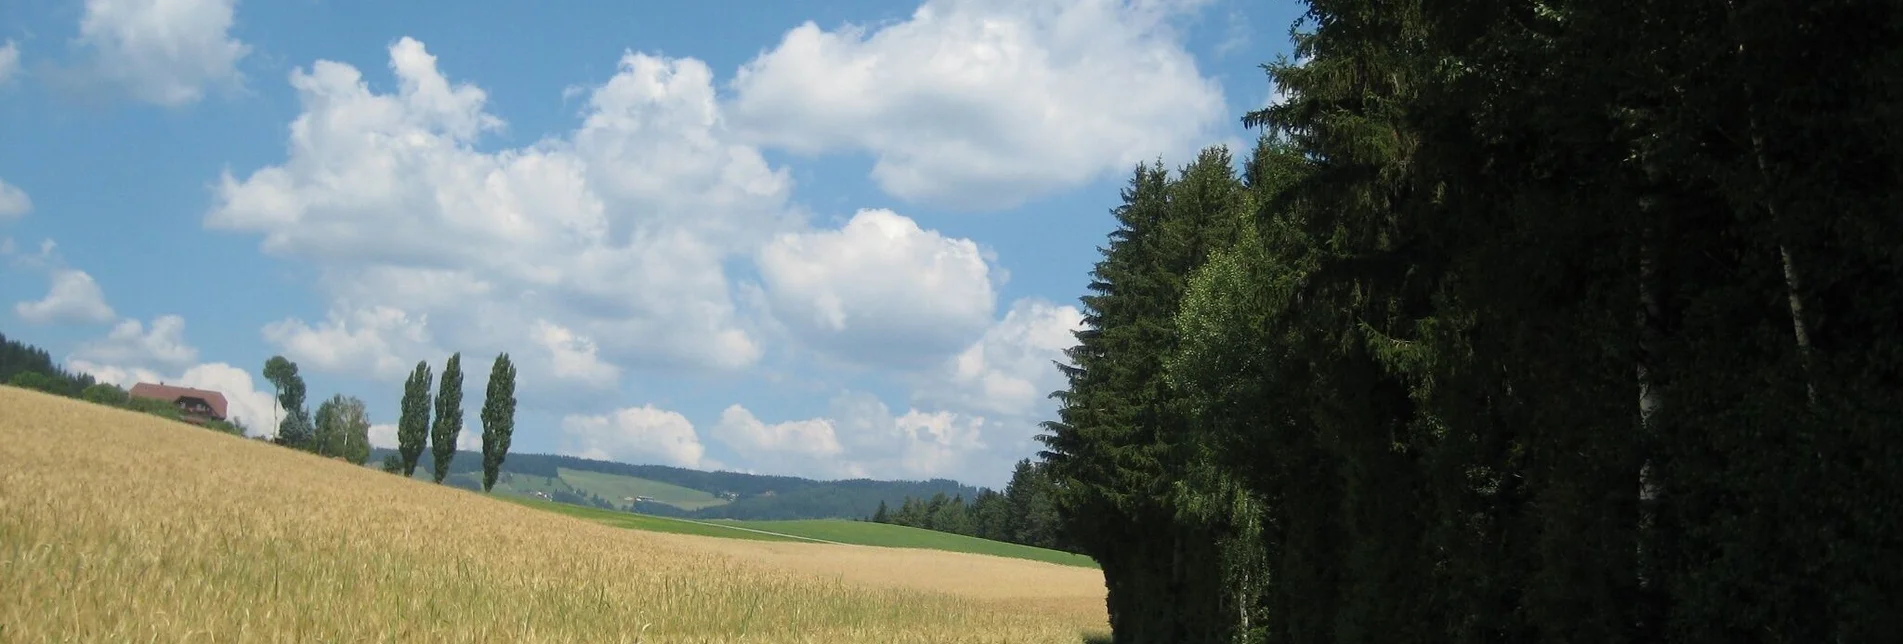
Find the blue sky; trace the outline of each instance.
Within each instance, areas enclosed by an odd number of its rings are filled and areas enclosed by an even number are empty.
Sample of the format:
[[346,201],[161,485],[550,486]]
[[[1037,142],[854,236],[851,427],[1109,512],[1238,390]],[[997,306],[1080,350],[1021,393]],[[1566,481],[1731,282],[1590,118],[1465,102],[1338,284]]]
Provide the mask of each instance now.
[[925,2],[518,3],[492,2],[50,0],[0,4],[0,332],[46,348],[68,366],[120,384],[157,379],[224,391],[254,433],[271,432],[272,403],[260,369],[278,353],[300,364],[315,403],[336,392],[365,400],[377,443],[390,444],[403,376],[421,359],[439,375],[450,352],[463,352],[468,445],[480,435],[476,414],[492,359],[506,350],[521,370],[514,450],[812,477],[948,478],[997,487],[1016,460],[1034,455],[1036,424],[1054,413],[1046,394],[1064,385],[1053,367],[1080,321],[1075,306],[1133,164],[1156,157],[1177,168],[1203,146],[1253,140],[1238,119],[1272,95],[1259,65],[1284,52],[1298,5],[1227,0],[932,0]]

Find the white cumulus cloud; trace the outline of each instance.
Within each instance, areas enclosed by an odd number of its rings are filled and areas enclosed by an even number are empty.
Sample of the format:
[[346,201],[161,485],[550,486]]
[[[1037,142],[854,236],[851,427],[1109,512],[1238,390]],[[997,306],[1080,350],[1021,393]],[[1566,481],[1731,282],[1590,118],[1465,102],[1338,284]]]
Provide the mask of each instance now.
[[9,38],[0,48],[0,85],[6,84],[19,69],[19,61],[20,55],[17,43]]
[[0,179],[0,222],[5,222],[21,218],[32,210],[33,204],[28,194],[23,190]]
[[929,411],[912,408],[901,414],[895,414],[878,398],[864,392],[848,391],[836,396],[830,403],[829,418],[854,468],[865,476],[916,480],[943,477],[974,483],[991,481],[1007,471],[1000,469],[999,459],[987,458],[989,424],[985,418],[946,410]]
[[75,358],[89,363],[112,365],[129,365],[146,367],[183,368],[197,360],[198,350],[184,341],[184,319],[177,315],[164,315],[153,319],[148,326],[135,319],[126,319],[114,326],[105,338],[83,343],[74,354]]
[[[487,94],[474,84],[450,81],[421,42],[405,37],[388,49],[396,91],[374,92],[356,67],[323,59],[290,73],[303,110],[290,126],[286,161],[222,179],[207,227],[259,234],[265,252],[318,265],[335,314],[326,322],[281,321],[266,333],[274,343],[319,355],[320,347],[304,338],[332,338],[359,351],[351,360],[312,360],[319,369],[395,371],[393,364],[415,362],[424,343],[478,353],[509,351],[523,354],[523,381],[547,383],[562,379],[605,382],[624,367],[733,370],[752,365],[764,350],[732,301],[723,262],[747,256],[774,233],[804,225],[786,201],[791,184],[785,170],[769,166],[756,149],[733,142],[719,113],[709,69],[699,61],[626,53],[614,77],[584,92],[588,98],[578,130],[518,148],[479,152],[478,141],[506,124],[486,110]],[[413,321],[401,343],[365,320],[391,309]]]
[[297,319],[287,319],[267,324],[262,331],[265,339],[281,348],[286,356],[303,367],[337,373],[348,373],[383,381],[397,380],[407,376],[417,359],[434,358],[437,352],[431,349],[426,316],[412,317],[402,310],[387,306],[377,306],[345,313],[333,311],[327,319],[314,326]]
[[852,461],[837,436],[831,419],[817,418],[770,423],[763,422],[743,406],[735,404],[724,409],[711,431],[712,437],[727,445],[748,469],[821,479],[855,478],[865,476],[864,468]]
[[977,335],[989,322],[995,302],[992,266],[974,242],[922,229],[910,219],[883,209],[859,211],[842,229],[782,234],[762,249],[757,259],[768,299],[779,321],[796,335],[819,348],[861,363],[909,364],[944,355]]
[[591,339],[573,332],[565,327],[543,320],[537,320],[531,331],[535,339],[548,353],[547,357],[551,364],[550,372],[555,378],[598,386],[612,386],[619,375],[619,368],[604,362],[599,358],[596,343]]
[[24,321],[35,324],[106,323],[114,318],[114,311],[107,303],[97,282],[86,272],[68,268],[59,268],[51,270],[49,291],[41,300],[17,302],[13,311]]
[[705,450],[692,423],[682,414],[645,405],[641,407],[624,408],[605,415],[571,415],[564,417],[561,423],[563,452],[578,457],[640,464],[653,463],[691,468],[713,468],[713,464],[705,458]]
[[732,83],[735,96],[729,111],[757,140],[799,152],[862,151],[874,156],[873,178],[887,193],[912,201],[959,208],[1007,207],[1121,171],[1157,156],[1188,157],[1230,119],[1219,82],[1202,75],[1171,21],[1204,3],[1161,0],[928,0],[904,21],[869,30],[855,25],[826,31],[809,21],[785,33],[778,45],[743,66]]
[[1055,364],[1070,362],[1063,352],[1078,343],[1074,334],[1083,328],[1082,314],[1076,307],[1056,305],[1042,299],[1028,298],[1017,301],[1002,319],[986,330],[981,338],[953,357],[918,390],[918,398],[936,404],[998,416],[1039,420],[1055,410],[1047,395],[1066,386],[1066,380]]
[[87,72],[90,80],[116,85],[138,100],[162,106],[180,106],[198,102],[210,87],[236,88],[243,80],[235,65],[249,54],[252,47],[230,36],[237,0],[86,0],[76,42],[93,53]]

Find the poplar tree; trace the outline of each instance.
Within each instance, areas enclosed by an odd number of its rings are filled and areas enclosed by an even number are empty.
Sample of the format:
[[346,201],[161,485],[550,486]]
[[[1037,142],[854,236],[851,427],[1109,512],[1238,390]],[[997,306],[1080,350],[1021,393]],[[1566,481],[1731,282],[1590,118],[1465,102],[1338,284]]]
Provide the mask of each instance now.
[[483,451],[483,488],[485,492],[491,490],[498,476],[511,442],[516,404],[515,387],[516,370],[506,352],[498,355],[493,364],[487,386],[484,404],[481,412]]
[[460,365],[460,352],[456,352],[448,359],[440,381],[435,403],[435,416],[430,432],[434,463],[433,479],[439,484],[447,477],[450,464],[455,455],[458,436],[462,428],[463,411],[461,406],[463,377]]
[[406,381],[401,402],[398,430],[398,451],[403,474],[407,477],[412,476],[426,445],[429,441],[432,398],[430,390],[433,375],[427,361],[419,361]]

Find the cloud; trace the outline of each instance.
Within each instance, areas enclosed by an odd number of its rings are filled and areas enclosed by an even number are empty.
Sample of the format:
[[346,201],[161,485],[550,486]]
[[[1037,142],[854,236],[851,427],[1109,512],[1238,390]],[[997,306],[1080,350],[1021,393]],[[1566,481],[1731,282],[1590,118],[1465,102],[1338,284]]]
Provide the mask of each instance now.
[[83,343],[73,355],[77,359],[96,364],[150,367],[181,368],[194,362],[198,354],[197,349],[184,342],[184,319],[177,315],[165,315],[153,319],[149,327],[134,319],[121,320],[103,339]]
[[822,479],[854,478],[866,476],[864,468],[850,460],[838,438],[831,420],[824,418],[787,421],[769,424],[762,421],[743,406],[735,404],[724,409],[710,434],[733,450],[747,469]]
[[128,389],[139,382],[170,384],[221,392],[228,401],[227,416],[246,426],[248,435],[275,435],[275,419],[283,416],[272,393],[259,390],[250,372],[222,362],[193,364],[199,351],[184,341],[184,320],[178,316],[168,315],[154,319],[149,327],[129,318],[114,327],[105,338],[84,343],[65,361],[70,369],[93,376],[95,380]]
[[[23,190],[0,179],[0,223],[21,218],[32,210],[33,204],[28,194]],[[0,54],[0,67],[4,66],[4,56]]]
[[389,449],[397,449],[399,445],[397,434],[397,425],[393,423],[373,424],[369,427],[367,434],[368,442],[374,447]]
[[1056,362],[1070,363],[1064,352],[1077,343],[1074,333],[1083,328],[1082,313],[1074,307],[1056,305],[1041,299],[1027,298],[1016,301],[1003,319],[985,331],[982,337],[952,358],[920,388],[916,398],[924,402],[1003,417],[1020,418],[1032,423],[1053,411],[1047,396],[1067,384]]
[[173,108],[198,102],[210,87],[238,88],[243,80],[235,65],[252,51],[250,46],[230,36],[236,0],[87,0],[76,43],[93,54],[77,82],[115,86],[140,101]]
[[286,357],[304,367],[335,373],[349,373],[376,380],[389,381],[405,378],[417,359],[438,353],[431,348],[426,316],[412,317],[402,310],[386,305],[347,312],[333,311],[326,320],[314,326],[297,319],[287,319],[267,324],[263,329],[263,337],[283,350]]
[[807,154],[861,150],[875,158],[871,177],[888,193],[911,202],[966,209],[1003,208],[1116,173],[1157,156],[1186,157],[1225,126],[1229,117],[1219,82],[1203,76],[1170,22],[1205,3],[1146,0],[928,0],[905,21],[870,30],[854,25],[828,31],[808,22],[785,33],[777,46],[745,64],[731,83],[735,96],[727,109],[753,140]]
[[829,420],[821,419],[783,422],[770,425],[764,423],[742,406],[736,404],[724,409],[713,431],[714,437],[743,453],[783,453],[813,456],[832,456],[842,451]]
[[[389,449],[397,449],[399,445],[397,434],[397,425],[393,423],[371,424],[368,430],[368,441],[374,447]],[[457,437],[457,450],[481,451],[481,431],[478,425],[473,432],[471,427],[466,424]],[[426,449],[425,455],[419,458],[419,469],[422,458],[428,458]]]
[[991,266],[973,241],[944,237],[890,210],[861,210],[840,230],[782,234],[760,251],[758,260],[768,300],[778,320],[800,338],[820,349],[863,363],[910,364],[944,355],[980,332],[991,318],[995,299]]
[[0,85],[6,84],[19,69],[19,49],[15,40],[9,39],[0,47]]
[[1232,8],[1227,14],[1225,22],[1225,35],[1214,51],[1218,57],[1225,57],[1237,52],[1248,46],[1252,39],[1252,30],[1247,16],[1241,10]]
[[[405,37],[388,49],[396,91],[373,93],[356,67],[323,59],[289,74],[303,111],[291,124],[286,160],[239,177],[226,172],[204,222],[209,228],[259,234],[265,253],[307,261],[319,267],[333,313],[326,322],[281,321],[266,333],[276,345],[308,352],[316,368],[389,374],[430,346],[523,353],[523,382],[608,382],[623,366],[683,370],[737,370],[756,363],[764,350],[731,298],[724,262],[746,257],[777,232],[801,229],[804,220],[786,202],[791,183],[785,170],[769,166],[756,149],[732,142],[719,112],[709,69],[700,61],[626,53],[613,77],[589,90],[578,129],[519,148],[478,152],[480,138],[507,126],[486,110],[487,94],[475,85],[449,81],[421,42]],[[344,348],[320,347],[316,338],[335,338]],[[314,359],[325,351],[339,354],[334,361]]]
[[[126,367],[98,364],[83,360],[71,360],[68,365],[74,370],[92,375],[97,381],[116,385],[127,389],[140,382],[169,384],[220,392],[227,398],[227,418],[243,424],[250,436],[275,436],[275,419],[283,416],[282,410],[270,392],[258,390],[249,372],[222,362],[195,365],[180,372],[160,372],[141,367]],[[164,373],[176,374],[167,377]]]
[[551,364],[550,373],[557,379],[604,387],[614,385],[619,377],[619,368],[601,361],[594,341],[557,324],[538,319],[531,330],[535,340],[548,352],[548,359]]
[[654,463],[691,468],[715,467],[704,456],[705,451],[691,422],[681,414],[647,405],[640,407],[624,408],[605,415],[571,415],[564,417],[561,424],[564,453],[578,457],[632,463]]
[[31,324],[64,324],[85,323],[98,324],[112,321],[115,313],[106,302],[102,291],[94,279],[84,271],[67,268],[51,269],[49,291],[45,297],[36,301],[23,301],[15,304],[14,311],[19,318]]
[[980,456],[989,445],[985,437],[987,425],[986,418],[942,410],[924,411],[913,407],[902,414],[893,414],[881,400],[867,393],[847,391],[831,401],[830,419],[856,468],[865,475],[886,478],[918,479],[948,477],[968,482],[992,480],[1008,471]]

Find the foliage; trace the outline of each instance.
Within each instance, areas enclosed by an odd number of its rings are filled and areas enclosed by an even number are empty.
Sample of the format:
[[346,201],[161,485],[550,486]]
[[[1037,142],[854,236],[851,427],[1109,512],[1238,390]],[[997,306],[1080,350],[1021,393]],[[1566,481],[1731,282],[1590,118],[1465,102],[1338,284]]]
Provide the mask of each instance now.
[[97,404],[112,406],[125,406],[130,398],[129,393],[124,389],[109,383],[99,383],[87,387],[80,393],[79,398]]
[[207,428],[218,432],[242,437],[246,435],[246,429],[242,423],[237,421],[209,420],[203,424]]
[[404,471],[406,465],[402,456],[397,453],[389,453],[384,456],[379,467],[383,472],[395,474],[402,474],[407,475]]
[[406,381],[400,408],[400,413],[397,431],[399,447],[398,457],[403,466],[402,471],[406,477],[413,475],[420,457],[429,439],[429,429],[432,400],[430,390],[433,376],[428,361],[419,361]]
[[175,403],[169,401],[142,397],[128,397],[124,405],[126,409],[148,414],[175,421],[182,421],[183,415]]
[[448,472],[448,467],[456,452],[456,443],[462,427],[462,372],[460,366],[460,352],[456,352],[448,360],[440,381],[440,388],[435,401],[435,416],[430,432],[434,461],[433,474],[437,483],[441,483]]
[[279,407],[284,411],[285,415],[279,422],[276,435],[276,443],[298,449],[315,450],[314,435],[316,429],[305,406],[306,386],[295,363],[279,355],[274,355],[265,362],[262,375],[273,385]]
[[369,461],[368,429],[370,424],[363,401],[355,397],[338,394],[321,403],[316,413],[315,452],[323,456],[340,456],[352,463],[361,465]]
[[1063,532],[1103,565],[1116,642],[1862,641],[1892,630],[1903,587],[1903,516],[1886,509],[1903,498],[1903,445],[1881,431],[1903,415],[1903,348],[1895,322],[1903,295],[1903,190],[1903,5],[1878,1],[1684,3],[1312,0],[1293,60],[1264,66],[1286,99],[1244,118],[1264,132],[1240,176],[1221,176],[1207,153],[1172,178],[1156,167],[1138,167],[1092,280],[1059,414],[1043,437]]
[[889,510],[883,501],[870,517],[870,521],[944,532],[1047,549],[1074,551],[1060,536],[1048,470],[1028,459],[1019,462],[1004,493],[981,487],[968,504],[961,495],[948,496],[941,492],[928,497],[906,497],[896,511]]
[[61,390],[63,383],[51,376],[37,372],[23,371],[13,375],[7,384],[20,388],[56,394]]
[[[94,385],[95,381],[90,375],[71,373],[58,366],[44,349],[7,338],[4,334],[0,334],[0,381],[11,385],[69,397],[77,397],[86,389]],[[35,374],[24,377],[20,374]]]
[[483,488],[486,492],[492,489],[509,450],[513,430],[516,399],[514,395],[516,371],[507,354],[502,352],[496,358],[487,384],[485,398],[480,417],[483,427],[482,440]]

